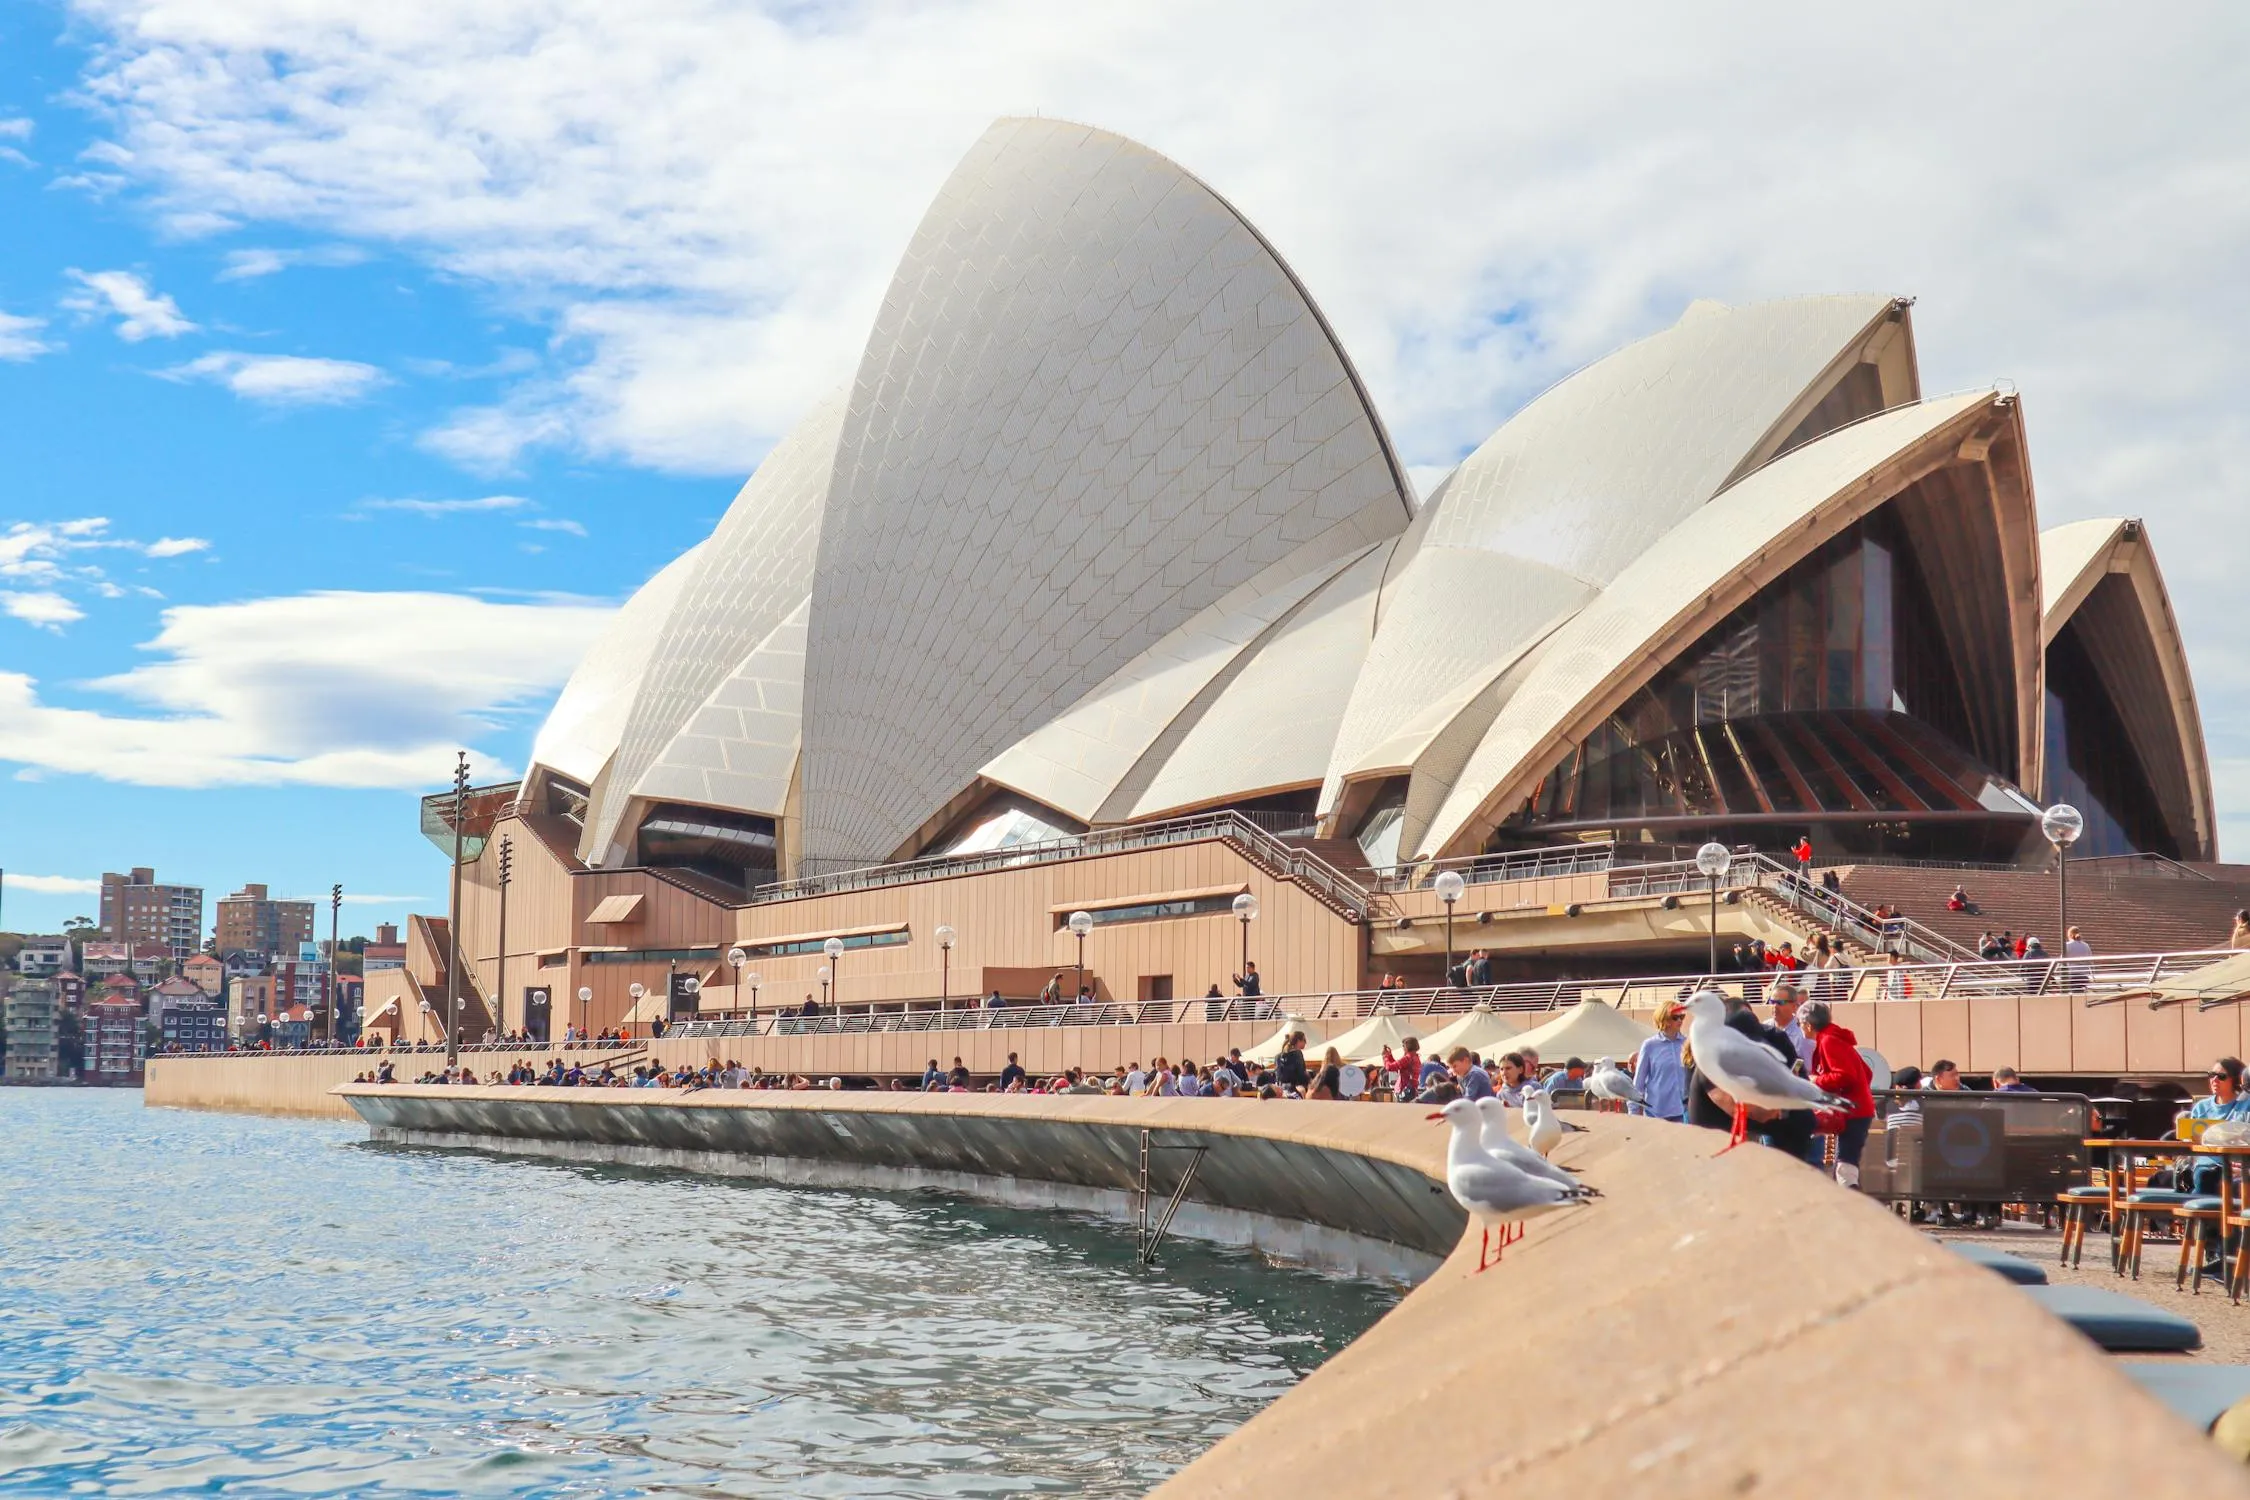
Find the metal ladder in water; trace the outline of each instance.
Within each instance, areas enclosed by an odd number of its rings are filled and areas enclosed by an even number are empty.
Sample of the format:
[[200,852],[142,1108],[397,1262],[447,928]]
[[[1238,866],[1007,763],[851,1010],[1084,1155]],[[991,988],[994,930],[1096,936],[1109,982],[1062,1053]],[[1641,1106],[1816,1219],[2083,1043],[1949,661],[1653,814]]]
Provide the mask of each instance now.
[[[1144,1268],[1154,1264],[1158,1246],[1170,1228],[1209,1149],[1207,1145],[1158,1143],[1152,1139],[1154,1132],[1144,1129],[1140,1133],[1136,1194],[1137,1219],[1135,1259]],[[1152,1154],[1160,1151],[1182,1151],[1190,1153],[1187,1163],[1163,1208],[1152,1220],[1151,1210],[1154,1199],[1152,1184]]]

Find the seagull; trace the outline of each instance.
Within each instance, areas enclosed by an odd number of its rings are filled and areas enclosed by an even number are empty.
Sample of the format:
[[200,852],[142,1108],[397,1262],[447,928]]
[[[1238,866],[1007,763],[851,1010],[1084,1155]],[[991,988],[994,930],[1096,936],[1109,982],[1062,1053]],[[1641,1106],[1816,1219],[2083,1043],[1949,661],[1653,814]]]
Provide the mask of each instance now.
[[1542,1157],[1548,1157],[1563,1137],[1564,1128],[1550,1108],[1545,1091],[1538,1088],[1525,1089],[1523,1106],[1527,1129],[1526,1133],[1529,1147]]
[[1600,1099],[1624,1103],[1645,1104],[1645,1098],[1630,1075],[1618,1068],[1612,1058],[1604,1057],[1599,1060],[1588,1081],[1588,1092]]
[[1480,1142],[1487,1153],[1531,1175],[1580,1192],[1589,1197],[1601,1197],[1598,1190],[1584,1184],[1569,1170],[1548,1160],[1514,1138],[1506,1124],[1507,1108],[1497,1097],[1488,1097],[1475,1101],[1482,1125]]
[[1728,1145],[1715,1154],[1725,1154],[1746,1139],[1749,1106],[1778,1110],[1821,1109],[1849,1111],[1850,1102],[1828,1094],[1794,1073],[1775,1051],[1725,1025],[1725,999],[1715,990],[1703,990],[1687,1002],[1689,1049],[1700,1072],[1736,1102],[1735,1122]]
[[1588,1201],[1584,1190],[1535,1177],[1488,1153],[1480,1144],[1481,1122],[1475,1101],[1457,1099],[1427,1118],[1449,1122],[1453,1133],[1448,1147],[1446,1182],[1452,1197],[1484,1227],[1477,1273],[1500,1261],[1490,1248],[1494,1226],[1503,1229],[1500,1255],[1510,1241],[1509,1225],[1520,1225],[1521,1220]]

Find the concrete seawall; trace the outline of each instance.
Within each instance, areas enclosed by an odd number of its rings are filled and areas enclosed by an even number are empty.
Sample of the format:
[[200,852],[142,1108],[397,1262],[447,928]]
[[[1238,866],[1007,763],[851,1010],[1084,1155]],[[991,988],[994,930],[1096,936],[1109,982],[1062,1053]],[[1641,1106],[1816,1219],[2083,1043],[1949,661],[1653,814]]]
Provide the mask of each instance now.
[[[2119,1374],[2113,1363],[2010,1286],[1796,1163],[1751,1147],[1714,1160],[1711,1133],[1599,1115],[1558,1154],[1606,1192],[1597,1205],[1537,1223],[1497,1269],[1471,1275],[1479,1238],[1441,1189],[1445,1132],[1419,1110],[1363,1105],[1050,1097],[705,1093],[392,1087],[345,1089],[344,1098],[388,1139],[897,1187],[920,1182],[1028,1202],[1109,1204],[1133,1185],[1142,1131],[1210,1149],[1189,1195],[1203,1230],[1322,1260],[1391,1256],[1401,1267],[1443,1261],[1376,1327],[1158,1491],[1165,1497],[1301,1495],[1580,1495],[1645,1482],[1666,1495],[2105,1495],[2159,1481],[2165,1493],[2250,1494],[2242,1472]],[[1158,1156],[1159,1191],[1178,1169]]]

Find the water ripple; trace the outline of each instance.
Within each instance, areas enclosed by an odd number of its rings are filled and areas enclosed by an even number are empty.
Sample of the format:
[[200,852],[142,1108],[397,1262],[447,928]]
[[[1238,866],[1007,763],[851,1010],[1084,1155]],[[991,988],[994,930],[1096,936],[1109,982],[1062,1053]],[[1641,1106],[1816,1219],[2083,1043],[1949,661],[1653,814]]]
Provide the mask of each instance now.
[[0,1494],[327,1496],[896,1496],[1139,1495],[1288,1388],[1391,1305],[1386,1289],[1273,1267],[1245,1255],[1182,1243],[1153,1274],[1133,1268],[1128,1235],[1116,1226],[924,1196],[849,1193],[374,1146],[357,1126],[142,1110],[138,1092],[0,1090]]

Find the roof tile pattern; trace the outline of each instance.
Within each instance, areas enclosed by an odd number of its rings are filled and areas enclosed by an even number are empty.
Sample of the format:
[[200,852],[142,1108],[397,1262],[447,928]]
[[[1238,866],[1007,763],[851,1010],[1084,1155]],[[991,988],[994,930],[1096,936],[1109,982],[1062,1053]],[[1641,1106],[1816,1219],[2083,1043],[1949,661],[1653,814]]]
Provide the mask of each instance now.
[[[717,526],[658,636],[619,744],[615,766],[588,816],[589,849],[598,854],[620,838],[622,818],[634,797],[659,795],[640,783],[663,758],[677,736],[725,679],[804,602],[811,586],[829,477],[846,402],[840,390],[816,407],[770,452],[742,488]],[[777,812],[779,807],[745,807],[721,802],[742,811]],[[701,747],[683,747],[680,754],[693,758]]]
[[813,589],[805,722],[804,849],[808,864],[887,857],[992,758],[1268,566],[1294,553],[1340,559],[1399,531],[1411,512],[1400,470],[1343,354],[1288,269],[1224,200],[1169,161],[1115,135],[1054,121],[1007,120],[987,131],[941,190],[901,262],[862,361],[841,439]]
[[664,567],[628,600],[571,674],[536,738],[531,761],[590,786],[613,755],[658,637],[678,595],[700,558],[703,544],[698,544]]

